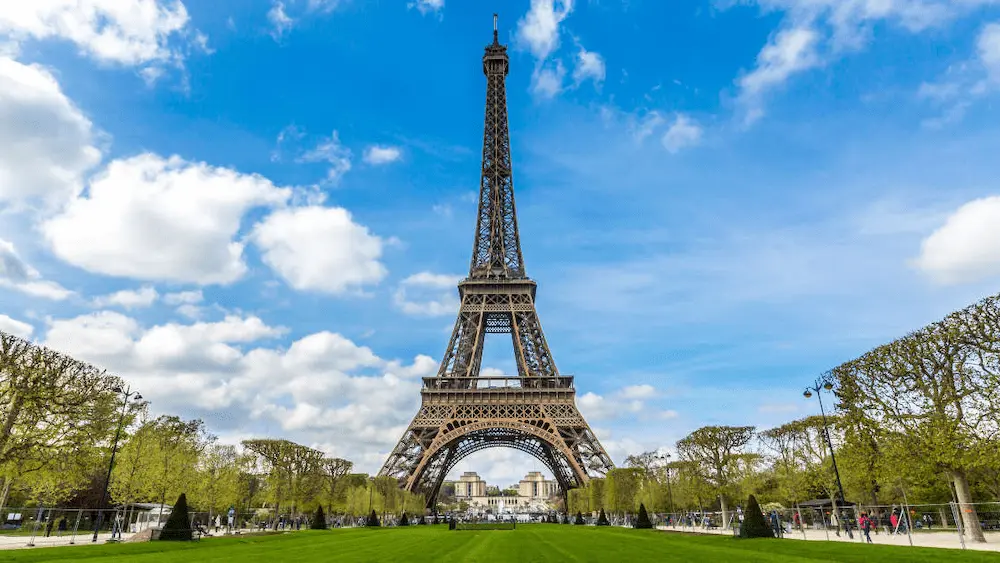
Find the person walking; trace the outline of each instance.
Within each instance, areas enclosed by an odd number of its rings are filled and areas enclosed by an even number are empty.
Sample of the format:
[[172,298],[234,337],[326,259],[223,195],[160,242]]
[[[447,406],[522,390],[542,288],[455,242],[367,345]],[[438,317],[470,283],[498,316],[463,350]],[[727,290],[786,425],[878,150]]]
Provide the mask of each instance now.
[[873,543],[870,536],[871,526],[871,520],[868,515],[869,514],[862,512],[859,518],[859,526],[863,533],[867,543]]

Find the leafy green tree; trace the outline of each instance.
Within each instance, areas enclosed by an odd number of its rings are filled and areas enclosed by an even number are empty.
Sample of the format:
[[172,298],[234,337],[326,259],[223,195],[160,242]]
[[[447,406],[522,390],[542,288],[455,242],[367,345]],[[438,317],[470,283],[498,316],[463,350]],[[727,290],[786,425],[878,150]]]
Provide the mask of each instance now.
[[620,514],[631,513],[635,508],[638,501],[637,497],[645,478],[645,471],[641,468],[616,468],[607,472],[604,482],[604,493],[605,499],[604,506],[613,513]]
[[946,474],[953,484],[967,533],[973,541],[985,541],[973,501],[969,475],[984,464],[985,456],[996,434],[1000,415],[1000,296],[993,296],[948,316],[943,320],[873,350],[832,370],[838,384],[839,409],[851,420],[860,420],[883,431],[894,431],[906,450],[920,453],[920,457]]
[[677,443],[677,449],[682,458],[693,463],[692,467],[704,471],[700,476],[713,486],[720,502],[724,526],[729,525],[727,495],[731,494],[732,487],[740,474],[743,462],[748,458],[745,448],[754,436],[755,427],[749,426],[738,427],[728,426],[706,426],[694,431]]

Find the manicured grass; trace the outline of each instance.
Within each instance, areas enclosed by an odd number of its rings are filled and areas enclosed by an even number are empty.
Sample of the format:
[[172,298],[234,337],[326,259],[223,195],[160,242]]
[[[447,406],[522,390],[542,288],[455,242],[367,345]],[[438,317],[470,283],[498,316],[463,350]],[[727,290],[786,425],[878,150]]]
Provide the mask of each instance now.
[[214,538],[191,543],[153,542],[149,543],[46,548],[0,552],[0,563],[10,561],[22,562],[59,561],[166,563],[273,561],[404,562],[508,562],[525,563],[544,562],[697,561],[774,561],[791,562],[830,561],[868,563],[872,561],[947,562],[1000,562],[1000,554],[970,551],[788,540],[740,540],[729,537],[689,535],[658,531],[542,524],[520,526],[510,531],[449,531],[446,526],[416,526],[403,529],[358,529],[323,531],[303,531],[278,535]]

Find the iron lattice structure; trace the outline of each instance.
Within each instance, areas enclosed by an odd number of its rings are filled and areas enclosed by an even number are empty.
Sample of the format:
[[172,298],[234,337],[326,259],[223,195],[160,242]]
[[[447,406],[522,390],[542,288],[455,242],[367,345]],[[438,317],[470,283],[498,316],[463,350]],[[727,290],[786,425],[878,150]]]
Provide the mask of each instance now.
[[[487,88],[481,181],[476,231],[469,276],[458,284],[461,305],[452,335],[436,376],[423,378],[422,406],[378,474],[395,477],[406,490],[423,493],[432,507],[445,476],[459,461],[473,452],[492,447],[510,447],[534,456],[550,470],[564,492],[586,483],[592,475],[602,476],[614,465],[576,406],[573,378],[559,373],[545,339],[535,307],[536,283],[526,276],[521,248],[515,207],[505,87],[509,64],[505,45],[500,45],[494,16],[494,36],[483,57],[483,71],[487,79]],[[509,333],[513,339],[518,376],[480,377],[483,346],[487,333]]]

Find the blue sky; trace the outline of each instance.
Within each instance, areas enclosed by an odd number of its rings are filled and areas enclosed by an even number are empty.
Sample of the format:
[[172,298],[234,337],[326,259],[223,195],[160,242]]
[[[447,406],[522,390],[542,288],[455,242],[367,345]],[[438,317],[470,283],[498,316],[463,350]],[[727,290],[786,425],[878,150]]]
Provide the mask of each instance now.
[[[498,9],[501,40],[510,46],[511,70],[507,85],[518,210],[526,267],[539,284],[538,311],[561,372],[576,375],[579,405],[617,462],[627,454],[667,446],[705,423],[770,425],[814,412],[800,390],[820,372],[990,293],[1000,280],[1000,203],[995,156],[1000,148],[995,106],[1000,90],[1000,8],[988,0],[518,1],[492,7],[473,2],[329,0],[239,1],[96,0],[83,9],[74,2],[6,3],[0,9],[0,253],[0,327],[102,365],[135,383],[154,411],[202,417],[224,441],[264,434],[289,438],[356,461],[362,470],[376,471],[419,405],[419,376],[434,373],[455,319],[457,279],[467,272],[472,243],[485,91],[480,59]],[[504,485],[541,466],[515,452],[487,449],[459,465]],[[483,364],[510,374],[514,369],[509,340],[492,337]]]

